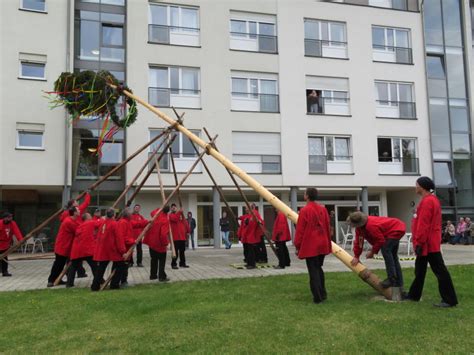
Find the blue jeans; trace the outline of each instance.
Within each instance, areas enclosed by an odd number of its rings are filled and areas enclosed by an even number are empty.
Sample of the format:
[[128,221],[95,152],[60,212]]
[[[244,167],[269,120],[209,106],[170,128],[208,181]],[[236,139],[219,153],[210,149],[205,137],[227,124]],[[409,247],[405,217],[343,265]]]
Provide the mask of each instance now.
[[192,248],[193,250],[195,249],[194,236],[194,231],[193,231],[189,234],[188,247],[189,248],[190,248],[192,244]]
[[228,249],[231,247],[231,242],[229,240],[229,231],[221,231],[221,236],[227,250]]

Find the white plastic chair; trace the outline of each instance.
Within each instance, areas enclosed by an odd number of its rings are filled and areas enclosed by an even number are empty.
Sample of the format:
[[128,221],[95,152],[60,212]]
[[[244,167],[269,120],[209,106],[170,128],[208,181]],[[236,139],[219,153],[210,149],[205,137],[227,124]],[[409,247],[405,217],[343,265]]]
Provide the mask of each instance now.
[[412,234],[410,233],[406,233],[400,240],[400,246],[405,246],[406,244],[407,252],[407,256],[410,256],[411,250],[411,244]]
[[[32,254],[36,252],[37,251],[41,250],[42,253],[44,253],[43,243],[42,242],[42,238],[37,238],[33,237],[29,239],[28,239],[24,245],[23,248],[23,253],[27,253],[30,246],[31,248],[31,252]],[[39,236],[41,237],[41,233]],[[44,234],[43,239],[45,236]]]
[[343,235],[343,247],[341,248],[345,249],[348,242],[349,243],[351,244],[351,249],[353,246],[354,241],[354,237],[353,235],[350,231],[350,227],[346,230],[348,231],[344,231],[344,228],[341,226],[340,228]]

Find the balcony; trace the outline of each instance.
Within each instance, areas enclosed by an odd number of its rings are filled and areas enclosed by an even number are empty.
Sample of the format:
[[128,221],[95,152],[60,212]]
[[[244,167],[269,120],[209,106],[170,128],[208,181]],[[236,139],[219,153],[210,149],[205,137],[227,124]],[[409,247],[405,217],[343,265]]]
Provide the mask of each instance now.
[[346,156],[340,155],[336,156],[322,155],[309,155],[309,173],[320,174],[353,174],[353,163],[352,156]]
[[198,28],[171,26],[149,24],[148,29],[148,39],[149,43],[164,44],[178,45],[187,46],[200,46],[200,29]]
[[148,102],[152,105],[158,107],[169,107],[192,108],[201,108],[201,103],[200,90],[188,89],[181,89],[158,87],[148,87]]
[[[179,173],[184,173],[188,172],[191,167],[197,159],[197,154],[175,153],[173,150],[173,156],[175,164],[176,170]],[[160,161],[160,172],[172,172],[172,165],[169,153],[165,153]],[[193,171],[193,173],[198,173],[202,172],[202,166],[200,162]],[[149,164],[148,169],[155,171],[156,169],[155,162],[153,159]],[[152,153],[150,151],[147,156],[150,157]],[[158,152],[157,157],[161,154]]]
[[325,2],[330,2],[351,4],[358,5],[378,7],[407,11],[411,11],[415,12],[419,11],[418,4],[418,0],[322,0]]
[[373,44],[373,61],[386,62],[404,64],[413,64],[412,49],[405,47],[396,47],[392,46],[380,45]]
[[414,102],[399,101],[377,100],[376,113],[376,117],[385,118],[415,119],[416,119],[416,103]]
[[348,59],[347,42],[330,41],[326,40],[312,39],[305,38],[305,56],[318,57],[337,58]]
[[281,155],[261,155],[239,154],[233,154],[233,162],[236,164],[247,173],[276,174],[281,174]]
[[269,53],[277,53],[278,51],[277,36],[251,33],[239,32],[230,32],[230,48],[234,50],[250,51],[254,52]]
[[419,158],[397,157],[379,157],[379,174],[384,175],[415,175],[419,174]]
[[236,111],[264,112],[273,113],[279,113],[279,94],[262,94],[242,92],[232,92],[231,110]]
[[315,100],[311,100],[307,97],[307,114],[313,115],[341,115],[346,116],[350,115],[349,98],[324,97],[320,97]]

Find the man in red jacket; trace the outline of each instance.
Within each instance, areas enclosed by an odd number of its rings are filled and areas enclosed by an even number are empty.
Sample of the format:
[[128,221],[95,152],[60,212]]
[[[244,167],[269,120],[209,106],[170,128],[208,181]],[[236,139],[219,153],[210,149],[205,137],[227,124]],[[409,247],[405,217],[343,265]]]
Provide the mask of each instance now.
[[[8,250],[12,244],[13,240],[13,236],[15,236],[18,242],[23,240],[23,236],[16,223],[13,219],[13,215],[9,212],[5,212],[0,222],[0,254],[1,254]],[[1,259],[1,268],[3,277],[8,277],[12,276],[8,271],[8,257],[5,257],[5,260]]]
[[251,206],[253,213],[257,219],[257,227],[255,231],[258,235],[258,241],[255,247],[256,253],[256,261],[259,263],[268,263],[268,257],[265,242],[264,233],[263,231],[264,221],[258,211],[258,207],[252,202]]
[[283,269],[290,266],[290,258],[286,242],[291,240],[291,235],[286,216],[281,212],[275,210],[276,214],[276,218],[273,226],[272,239],[276,245],[277,255],[279,262],[278,266],[274,266],[275,269]]
[[[133,235],[136,240],[148,222],[140,213],[141,209],[141,204],[135,204],[132,215],[130,217],[132,223],[133,231]],[[142,246],[142,241],[136,245],[136,257],[137,267],[143,267],[142,262],[143,255]],[[130,266],[133,266],[133,259],[132,257]]]
[[331,253],[332,248],[331,243],[329,215],[326,208],[315,202],[317,198],[317,190],[314,188],[307,188],[305,193],[304,198],[307,203],[300,211],[296,228],[296,233],[294,242],[297,254],[300,259],[306,259],[310,280],[310,286],[313,296],[313,303],[320,303],[327,299],[327,293],[325,287],[325,282],[324,273],[322,268],[325,256]]
[[245,212],[246,213],[238,218],[240,223],[237,232],[238,239],[239,239],[243,246],[244,262],[246,265],[247,263],[248,248],[248,244],[246,238],[246,229],[248,224],[249,223],[245,221],[250,217],[250,215],[246,206],[244,210]]
[[412,235],[413,247],[417,256],[415,263],[415,278],[411,286],[406,299],[415,301],[419,301],[422,294],[428,263],[430,264],[431,269],[437,278],[439,291],[441,296],[441,302],[433,306],[447,308],[456,306],[458,303],[457,297],[451,277],[445,265],[441,252],[441,228],[442,224],[441,207],[439,200],[434,194],[435,186],[434,182],[429,178],[424,176],[419,178],[416,183],[416,193],[421,196],[421,200],[417,207],[412,223]]
[[[134,236],[133,227],[131,219],[131,214],[132,216],[131,210],[127,207],[122,211],[121,216],[117,224],[117,229],[120,236],[125,242],[125,244],[127,251],[135,244],[135,240]],[[132,260],[132,255],[126,262],[125,260],[125,266],[122,273],[121,285],[126,287],[128,284],[128,269],[130,264]]]
[[[80,222],[78,218],[79,214],[79,210],[76,206],[69,209],[69,216],[62,221],[56,238],[54,250],[55,254],[55,260],[52,266],[48,281],[47,287],[53,287],[56,279],[61,273],[70,256],[72,245],[76,230]],[[60,284],[66,284],[61,280]]]
[[175,258],[173,258],[171,263],[172,269],[178,269],[177,263],[177,259],[179,255],[179,266],[185,268],[190,268],[186,263],[185,256],[186,238],[186,234],[185,227],[183,223],[184,218],[183,209],[178,210],[176,204],[171,204],[171,213],[167,216],[169,216],[170,226],[176,253],[177,254]]
[[112,267],[115,271],[114,275],[111,280],[110,287],[112,289],[119,289],[125,264],[124,258],[127,251],[124,237],[118,230],[118,222],[115,221],[115,210],[111,208],[106,211],[106,219],[99,229],[93,260],[98,262],[97,268],[91,288],[92,291],[99,291],[107,267],[110,261],[114,262]]
[[368,216],[361,212],[352,212],[349,217],[348,220],[352,226],[356,228],[356,233],[355,240],[353,244],[354,253],[354,257],[351,262],[353,266],[357,265],[363,249],[364,239],[368,241],[372,247],[367,253],[365,258],[370,259],[381,250],[383,255],[387,274],[387,279],[380,284],[384,288],[393,287],[403,287],[403,277],[401,268],[398,257],[399,240],[405,235],[406,229],[405,224],[400,220],[395,218],[372,216]]
[[86,261],[89,265],[91,269],[92,275],[95,275],[96,267],[96,262],[93,261],[93,257],[96,245],[96,241],[98,229],[103,222],[104,219],[94,220],[89,213],[85,213],[81,216],[82,222],[76,229],[75,236],[72,245],[70,257],[71,264],[68,270],[66,287],[69,288],[74,286],[75,275],[82,262]]
[[[169,244],[170,222],[169,224],[168,214],[170,210],[169,206],[165,206],[153,223],[152,227],[147,232],[143,242],[149,246],[150,258],[151,258],[150,269],[150,280],[158,280],[164,282],[170,281],[166,274],[165,269],[167,247]],[[157,209],[151,212],[152,219],[160,209]]]
[[79,203],[74,199],[69,200],[63,212],[60,216],[59,218],[61,222],[66,218],[70,216],[68,211],[73,207],[77,207],[79,210],[79,216],[82,216],[86,211],[90,203],[91,197],[89,193],[90,192],[86,192],[83,203],[79,205]]
[[258,249],[261,241],[261,237],[262,233],[258,223],[259,222],[257,213],[254,217],[250,212],[243,221],[245,225],[242,232],[243,236],[242,239],[247,243],[246,268],[249,269],[255,269],[256,267]]

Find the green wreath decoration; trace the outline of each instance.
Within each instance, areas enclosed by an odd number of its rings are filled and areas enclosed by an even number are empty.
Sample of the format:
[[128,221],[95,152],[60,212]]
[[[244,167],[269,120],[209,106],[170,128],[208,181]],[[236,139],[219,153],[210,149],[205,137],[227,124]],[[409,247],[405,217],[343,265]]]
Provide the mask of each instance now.
[[[54,84],[54,91],[47,93],[56,95],[56,98],[50,100],[54,106],[52,107],[64,106],[69,114],[75,119],[85,116],[98,116],[103,118],[109,115],[111,119],[117,127],[123,128],[128,127],[136,121],[138,112],[136,101],[123,94],[123,89],[132,92],[130,88],[121,85],[117,79],[108,71],[102,70],[97,72],[91,71],[85,71],[77,73],[62,72]],[[120,105],[119,100],[122,96],[124,100],[122,109],[124,113],[121,118],[117,111],[117,106]],[[109,84],[116,86],[114,90]]]

